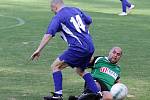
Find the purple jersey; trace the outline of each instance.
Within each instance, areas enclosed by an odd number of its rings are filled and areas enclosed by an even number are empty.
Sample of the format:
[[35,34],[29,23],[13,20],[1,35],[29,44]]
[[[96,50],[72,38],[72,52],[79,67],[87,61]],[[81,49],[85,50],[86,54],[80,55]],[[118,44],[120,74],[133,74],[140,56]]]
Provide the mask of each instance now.
[[64,7],[53,17],[48,27],[46,34],[52,34],[50,35],[55,36],[56,32],[60,32],[62,38],[68,43],[69,49],[75,50],[78,51],[82,51],[87,50],[85,51],[93,52],[94,50],[93,42],[88,30],[87,25],[90,25],[92,22],[92,20],[90,16],[88,16],[81,11],[80,9],[73,7]]

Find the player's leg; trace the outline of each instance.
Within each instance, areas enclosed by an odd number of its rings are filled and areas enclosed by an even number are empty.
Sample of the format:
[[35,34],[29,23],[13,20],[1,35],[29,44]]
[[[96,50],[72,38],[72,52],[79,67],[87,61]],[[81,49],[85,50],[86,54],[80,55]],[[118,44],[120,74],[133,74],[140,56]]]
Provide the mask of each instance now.
[[[109,90],[106,85],[105,85],[103,81],[97,80],[99,79],[94,78],[95,80],[95,82],[97,86],[102,92],[103,96],[102,95],[102,100],[113,100],[113,98],[110,92],[109,91]],[[94,93],[90,90],[89,89],[86,83],[85,82],[84,91],[83,93],[85,94]]]
[[131,2],[130,4],[128,0],[126,0],[126,5],[128,8],[131,7]]
[[109,91],[109,90],[106,85],[105,85],[103,81],[96,79],[95,81],[98,88],[101,88],[102,92],[103,95],[102,100],[113,100],[113,98],[110,92]]
[[101,92],[101,90],[97,87],[93,78],[91,74],[90,73],[85,71],[85,68],[89,66],[88,65],[90,61],[93,54],[94,53],[90,53],[88,52],[85,56],[81,57],[83,58],[78,60],[80,60],[80,64],[79,62],[78,66],[76,66],[76,70],[77,74],[81,76],[85,81],[89,89],[94,93],[100,93],[98,94],[102,95]]
[[125,0],[121,0],[122,9],[122,13],[118,14],[121,16],[123,16],[127,15],[126,10],[126,5],[127,1]]
[[65,67],[69,66],[65,63],[63,62],[65,61],[61,61],[58,57],[52,64],[51,67],[53,72],[53,76],[55,91],[55,93],[59,95],[57,96],[62,96],[62,74],[61,69],[62,71]]
[[54,91],[53,96],[44,97],[44,100],[62,100],[62,74],[61,70],[62,70],[68,66],[65,62],[64,64],[64,61],[62,61],[58,58],[52,63],[51,68],[52,66],[53,76],[54,86],[55,90]]
[[97,87],[93,78],[89,72],[85,72],[85,71],[78,67],[76,69],[77,74],[81,76],[85,81],[89,89],[94,93],[99,93],[101,90]]
[[51,67],[52,67],[53,74],[54,86],[55,89],[54,94],[55,97],[61,97],[62,95],[62,74],[61,70],[62,70],[69,65],[70,66],[75,66],[76,63],[78,63],[78,58],[77,53],[70,49],[69,49],[65,51],[52,63]]
[[128,12],[128,13],[136,6],[132,4],[127,0],[126,5],[127,6],[129,11]]

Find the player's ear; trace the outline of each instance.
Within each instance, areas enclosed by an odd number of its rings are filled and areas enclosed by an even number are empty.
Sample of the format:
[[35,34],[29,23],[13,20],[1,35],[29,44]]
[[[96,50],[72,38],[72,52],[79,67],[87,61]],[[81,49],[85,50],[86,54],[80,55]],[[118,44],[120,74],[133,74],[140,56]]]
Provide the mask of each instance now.
[[55,7],[56,12],[59,8],[60,7],[59,4],[56,4]]

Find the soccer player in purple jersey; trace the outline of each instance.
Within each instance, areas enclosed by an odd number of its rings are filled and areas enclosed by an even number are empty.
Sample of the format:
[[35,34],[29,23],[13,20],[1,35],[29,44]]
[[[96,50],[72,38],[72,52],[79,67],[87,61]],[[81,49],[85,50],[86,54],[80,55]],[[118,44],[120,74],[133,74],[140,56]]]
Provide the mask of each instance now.
[[130,11],[136,6],[128,2],[130,1],[127,0],[120,0],[122,4],[122,12],[118,15],[121,16],[126,16],[127,14],[127,8],[126,10],[127,6],[129,11]]
[[88,65],[88,61],[89,63],[90,59],[94,52],[94,47],[91,36],[90,35],[88,30],[88,26],[92,23],[92,21],[91,17],[82,12],[80,9],[73,7],[66,7],[63,2],[63,0],[52,0],[51,3],[51,9],[55,14],[55,15],[52,19],[48,27],[47,31],[44,35],[39,46],[36,51],[32,54],[31,59],[33,60],[38,58],[39,57],[42,50],[50,40],[54,37],[57,32],[61,32],[61,37],[66,41],[68,45],[68,49],[61,54],[52,64],[51,66],[53,73],[53,78],[55,90],[54,91],[53,96],[48,96],[43,98],[46,100],[62,100],[62,74],[61,70],[62,70],[68,66],[72,67],[73,69],[74,67],[76,68],[76,72],[84,79],[88,86],[90,90],[97,94],[100,94],[101,97],[101,93],[97,87],[90,73],[84,71],[86,70],[84,70]]

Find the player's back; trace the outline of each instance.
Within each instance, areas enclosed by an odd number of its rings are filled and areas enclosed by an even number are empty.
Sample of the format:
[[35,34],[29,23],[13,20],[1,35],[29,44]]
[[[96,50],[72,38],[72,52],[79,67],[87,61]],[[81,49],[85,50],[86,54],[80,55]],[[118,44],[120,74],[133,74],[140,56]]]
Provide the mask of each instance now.
[[58,12],[56,16],[59,17],[61,25],[61,27],[62,35],[61,33],[62,38],[68,42],[69,46],[77,46],[85,48],[85,47],[92,46],[90,47],[94,48],[91,37],[89,33],[88,28],[86,26],[92,23],[92,18],[91,20],[90,16],[85,15],[84,13],[77,8],[73,7],[65,7],[63,8]]

